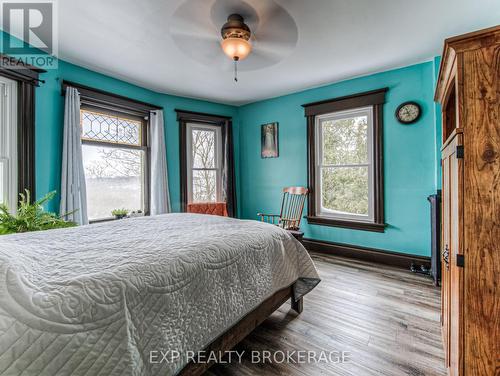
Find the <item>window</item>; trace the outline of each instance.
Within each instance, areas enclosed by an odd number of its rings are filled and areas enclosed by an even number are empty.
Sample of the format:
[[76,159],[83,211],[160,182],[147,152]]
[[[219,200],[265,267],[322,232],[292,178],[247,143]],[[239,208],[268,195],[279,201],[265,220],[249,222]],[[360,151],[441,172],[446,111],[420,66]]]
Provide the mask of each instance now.
[[16,212],[18,197],[18,173],[17,134],[17,82],[0,76],[0,203],[6,204],[11,212]]
[[93,221],[112,217],[111,210],[124,208],[130,211],[138,211],[147,212],[148,200],[147,180],[148,176],[148,164],[147,121],[142,117],[111,111],[82,106],[81,112],[82,142],[83,163],[85,172],[87,196],[87,207],[89,220]]
[[[2,108],[0,113],[2,117],[10,116],[10,134],[6,134],[5,122],[1,127],[0,150],[0,171],[2,175],[0,183],[1,197],[0,201],[8,201],[12,211],[17,208],[18,192],[30,191],[32,202],[36,198],[35,183],[35,92],[40,83],[39,74],[47,71],[28,65],[18,59],[1,54],[3,64],[0,64],[0,80],[7,90],[2,93]],[[16,154],[10,154],[6,145],[11,145],[10,150]],[[3,112],[10,108],[9,113]]]
[[373,118],[372,107],[343,111],[318,116],[316,122],[318,153],[316,169],[316,185],[319,189],[317,200],[317,211],[322,216],[334,218],[373,221],[373,169],[371,153]]
[[[204,203],[225,203],[225,208],[228,216],[235,217],[237,212],[235,185],[234,160],[232,130],[232,121],[230,117],[175,109],[179,126],[180,168],[180,196],[181,212],[187,212],[191,209],[189,204]],[[222,207],[223,205],[190,205],[209,208],[217,206]]]
[[222,150],[221,127],[201,124],[187,123],[187,165],[189,169],[187,176],[188,182],[188,201],[193,203],[204,202],[216,202],[221,201],[222,179]]
[[309,183],[312,193],[308,200],[308,223],[375,231],[384,231],[383,209],[382,138],[382,106],[385,100],[386,88],[382,90],[305,105],[308,124]]

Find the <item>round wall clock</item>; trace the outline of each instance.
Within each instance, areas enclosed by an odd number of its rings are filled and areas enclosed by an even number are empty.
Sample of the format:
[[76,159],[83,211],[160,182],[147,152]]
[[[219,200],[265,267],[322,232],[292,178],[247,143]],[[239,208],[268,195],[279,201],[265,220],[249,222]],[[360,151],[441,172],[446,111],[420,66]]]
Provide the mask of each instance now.
[[419,104],[410,100],[409,102],[405,102],[400,105],[396,110],[395,115],[399,122],[405,124],[410,124],[416,122],[419,118],[421,114],[421,108]]

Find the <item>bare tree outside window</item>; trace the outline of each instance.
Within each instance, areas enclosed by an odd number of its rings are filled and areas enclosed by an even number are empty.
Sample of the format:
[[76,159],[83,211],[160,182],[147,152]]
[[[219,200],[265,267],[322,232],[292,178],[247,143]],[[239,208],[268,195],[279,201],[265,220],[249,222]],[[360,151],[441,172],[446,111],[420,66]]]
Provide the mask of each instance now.
[[217,163],[215,150],[216,144],[216,132],[209,130],[192,129],[192,162],[193,166],[192,173],[193,202],[215,202],[217,197]]
[[144,174],[145,150],[136,147],[142,146],[141,133],[142,123],[137,120],[85,110],[81,110],[82,138],[82,148],[87,190],[87,209],[91,220],[111,217],[111,211],[115,209],[126,209],[130,211],[143,210],[144,184]]
[[98,150],[99,158],[88,163],[85,167],[86,176],[87,175],[92,178],[108,178],[117,176],[130,177],[136,177],[141,176],[142,170],[142,151],[131,149],[109,148],[101,148]]
[[221,164],[221,143],[221,129],[217,126],[204,124],[188,123],[187,128],[187,154],[188,173],[188,192],[189,196],[188,200],[193,203],[216,202],[220,199]]

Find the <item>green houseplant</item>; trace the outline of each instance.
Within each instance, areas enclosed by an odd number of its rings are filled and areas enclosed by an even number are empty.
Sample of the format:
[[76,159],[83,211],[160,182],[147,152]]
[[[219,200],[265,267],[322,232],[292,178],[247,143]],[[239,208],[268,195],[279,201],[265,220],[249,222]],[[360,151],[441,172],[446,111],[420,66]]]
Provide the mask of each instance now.
[[5,204],[0,204],[0,235],[15,233],[19,233],[44,230],[77,226],[74,222],[65,221],[61,216],[45,211],[43,205],[54,198],[56,192],[54,191],[47,194],[43,197],[33,203],[30,203],[30,192],[25,189],[25,194],[19,193],[20,199],[16,214],[11,214]]
[[129,211],[126,209],[116,209],[112,210],[111,214],[117,218],[117,219],[121,219],[126,217],[128,215]]

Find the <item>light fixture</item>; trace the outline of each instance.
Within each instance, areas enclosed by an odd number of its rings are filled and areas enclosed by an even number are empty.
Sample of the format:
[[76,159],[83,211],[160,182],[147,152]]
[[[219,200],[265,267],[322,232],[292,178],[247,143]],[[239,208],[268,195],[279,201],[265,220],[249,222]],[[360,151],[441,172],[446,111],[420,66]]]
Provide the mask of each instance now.
[[237,63],[247,57],[250,53],[252,49],[252,46],[250,42],[251,32],[248,26],[244,22],[244,18],[238,14],[232,14],[227,18],[227,22],[223,26],[221,30],[221,35],[223,39],[221,43],[221,46],[225,54],[234,61],[234,80],[238,82],[237,75]]

